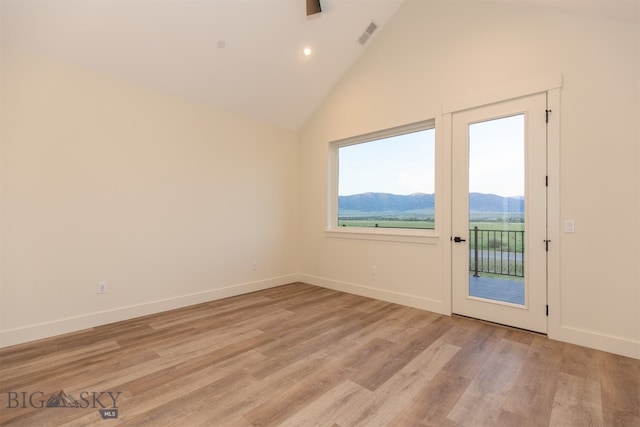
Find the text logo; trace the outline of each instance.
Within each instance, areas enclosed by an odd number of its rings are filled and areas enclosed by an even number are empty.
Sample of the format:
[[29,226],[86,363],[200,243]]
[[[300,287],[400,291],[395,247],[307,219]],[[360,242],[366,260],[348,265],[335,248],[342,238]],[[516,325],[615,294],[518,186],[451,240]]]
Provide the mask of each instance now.
[[103,419],[114,419],[118,418],[118,410],[117,401],[121,394],[121,392],[102,391],[98,392],[94,391],[82,391],[75,395],[75,396],[60,389],[60,391],[51,395],[47,399],[45,393],[41,391],[6,391],[7,401],[6,409],[30,408],[43,409],[63,408],[80,409],[98,409],[100,414]]

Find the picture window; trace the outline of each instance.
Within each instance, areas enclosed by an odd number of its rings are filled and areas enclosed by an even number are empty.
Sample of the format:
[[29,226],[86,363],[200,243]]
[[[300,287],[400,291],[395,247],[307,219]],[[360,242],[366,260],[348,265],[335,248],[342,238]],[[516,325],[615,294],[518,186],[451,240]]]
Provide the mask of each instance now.
[[419,229],[435,229],[435,131],[434,120],[379,132],[333,143],[335,181],[333,223],[338,228]]

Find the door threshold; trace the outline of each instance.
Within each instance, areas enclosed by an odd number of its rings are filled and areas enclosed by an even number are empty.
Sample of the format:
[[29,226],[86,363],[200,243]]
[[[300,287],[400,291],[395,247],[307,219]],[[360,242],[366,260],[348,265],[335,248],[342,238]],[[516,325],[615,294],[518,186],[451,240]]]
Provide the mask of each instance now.
[[543,333],[513,326],[485,320],[468,316],[463,315],[454,313],[452,313],[451,317],[455,317],[472,320],[480,322],[491,325],[498,326],[517,331],[525,332],[533,334],[539,336],[544,337],[548,337],[547,333]]

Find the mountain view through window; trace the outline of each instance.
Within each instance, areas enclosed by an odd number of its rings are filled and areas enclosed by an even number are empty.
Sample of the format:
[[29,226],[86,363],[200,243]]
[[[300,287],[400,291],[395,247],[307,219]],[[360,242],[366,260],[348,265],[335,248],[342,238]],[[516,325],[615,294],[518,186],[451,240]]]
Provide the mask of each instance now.
[[435,130],[431,128],[366,142],[338,147],[338,226],[343,227],[372,227],[433,229],[435,224],[434,204]]

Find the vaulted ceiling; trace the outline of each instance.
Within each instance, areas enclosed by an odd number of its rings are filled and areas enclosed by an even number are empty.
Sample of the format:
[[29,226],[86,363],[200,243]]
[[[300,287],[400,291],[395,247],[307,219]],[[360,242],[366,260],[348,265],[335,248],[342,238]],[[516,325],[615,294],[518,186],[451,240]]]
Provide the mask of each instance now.
[[[3,44],[41,53],[49,57],[141,85],[171,93],[293,130],[299,130],[343,75],[383,29],[404,0],[321,0],[323,13],[306,17],[304,0],[0,0],[1,38]],[[513,6],[638,22],[638,0],[489,0]],[[373,21],[379,27],[363,46],[357,41]],[[308,57],[303,52],[305,46],[312,50]]]
[[[403,0],[322,0],[323,13],[306,17],[306,0],[2,0],[2,42],[131,82],[200,101],[213,106],[298,131],[331,89],[377,34],[379,27],[363,47],[357,40],[372,21],[382,27],[395,12]],[[305,47],[311,48],[311,56],[302,54]]]

